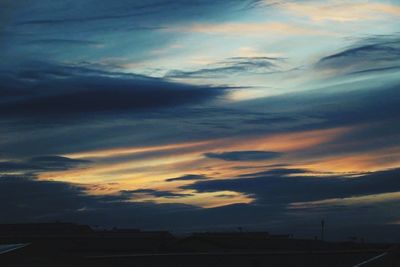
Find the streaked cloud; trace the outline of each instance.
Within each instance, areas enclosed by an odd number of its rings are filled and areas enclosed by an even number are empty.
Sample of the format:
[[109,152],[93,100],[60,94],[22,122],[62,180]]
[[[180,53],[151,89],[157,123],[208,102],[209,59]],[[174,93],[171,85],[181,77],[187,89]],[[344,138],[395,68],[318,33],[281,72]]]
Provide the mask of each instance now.
[[163,191],[151,189],[138,189],[134,190],[123,190],[119,193],[125,196],[135,197],[137,195],[149,195],[155,197],[173,198],[177,198],[184,197],[192,196],[192,194],[176,193],[175,193],[168,191]]
[[170,150],[174,150],[184,148],[189,148],[194,147],[208,145],[212,143],[211,141],[200,141],[198,142],[188,143],[174,144],[170,144],[157,146],[139,147],[135,147],[115,148],[104,150],[99,150],[83,152],[68,154],[66,155],[75,158],[91,158],[108,157],[112,157],[140,153],[160,151]]
[[385,72],[398,71],[400,68],[400,40],[398,35],[394,35],[390,36],[374,36],[360,40],[357,44],[350,47],[343,51],[324,57],[317,62],[316,67],[329,75],[350,74],[372,74],[375,72]]
[[181,177],[170,178],[166,179],[167,182],[184,181],[189,181],[202,180],[207,179],[207,177],[203,175],[187,174],[189,175],[179,176]]
[[40,39],[38,40],[33,40],[29,42],[25,43],[28,45],[51,45],[58,46],[56,45],[75,46],[87,46],[95,48],[100,48],[104,46],[104,44],[100,42],[87,40],[69,39]]
[[393,192],[389,193],[385,193],[375,194],[363,196],[357,196],[341,198],[324,199],[324,200],[305,202],[296,202],[291,204],[290,207],[294,209],[315,208],[326,206],[340,206],[344,205],[349,206],[357,206],[365,204],[372,203],[382,204],[393,201],[398,201],[400,198],[400,192]]
[[281,156],[281,154],[277,152],[265,151],[229,151],[231,152],[211,153],[205,153],[205,157],[219,159],[227,161],[258,161],[262,160],[262,161],[276,158]]
[[279,63],[284,60],[282,58],[260,57],[236,57],[234,58],[230,58],[225,61],[214,63],[216,64],[210,64],[205,68],[192,71],[188,71],[174,70],[168,72],[164,77],[171,78],[209,78],[222,76],[235,75],[258,74],[265,74],[277,72],[280,68],[278,67]]
[[315,1],[303,2],[289,1],[278,6],[297,16],[305,16],[315,21],[328,21],[347,22],[363,20],[385,19],[388,16],[400,17],[400,6],[389,3],[381,3],[378,1],[355,1],[351,3],[345,1],[335,0],[328,1]]
[[168,27],[163,31],[180,32],[210,34],[244,35],[267,34],[274,34],[297,35],[327,35],[331,34],[325,31],[316,29],[289,24],[275,22],[271,23],[253,23],[250,22],[246,23],[231,23],[209,24],[196,24],[185,26],[172,26]]

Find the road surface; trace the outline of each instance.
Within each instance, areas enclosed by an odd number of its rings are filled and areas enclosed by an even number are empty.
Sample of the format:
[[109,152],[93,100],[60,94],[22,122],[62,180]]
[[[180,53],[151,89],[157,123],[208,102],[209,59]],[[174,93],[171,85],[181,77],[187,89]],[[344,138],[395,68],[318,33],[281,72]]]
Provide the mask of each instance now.
[[5,244],[1,245],[0,243],[0,254],[4,254],[10,252],[24,247],[30,244]]

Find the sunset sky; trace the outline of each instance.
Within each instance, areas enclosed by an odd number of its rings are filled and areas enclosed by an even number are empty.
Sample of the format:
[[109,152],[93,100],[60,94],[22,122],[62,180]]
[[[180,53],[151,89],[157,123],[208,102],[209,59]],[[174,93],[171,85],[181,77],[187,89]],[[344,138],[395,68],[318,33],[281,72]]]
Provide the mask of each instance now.
[[[0,6],[0,194],[1,222],[67,221],[100,225],[188,231],[245,228],[310,236],[317,235],[320,220],[325,219],[328,229],[327,237],[332,239],[358,235],[377,240],[400,240],[400,154],[400,0],[356,0],[352,1],[330,0],[145,0],[2,0]],[[380,234],[373,234],[374,229],[380,229]]]

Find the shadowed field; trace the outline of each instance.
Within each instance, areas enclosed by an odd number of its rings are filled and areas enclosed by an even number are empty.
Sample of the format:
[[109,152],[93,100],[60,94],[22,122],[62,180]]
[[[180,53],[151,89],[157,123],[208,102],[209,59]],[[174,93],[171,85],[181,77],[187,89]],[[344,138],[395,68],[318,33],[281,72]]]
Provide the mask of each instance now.
[[372,244],[352,242],[329,242],[312,239],[297,239],[287,235],[275,235],[264,232],[214,232],[194,233],[184,236],[175,236],[165,231],[142,231],[135,229],[117,229],[96,231],[87,226],[70,224],[55,223],[49,224],[0,225],[0,266],[13,267],[31,266],[36,267],[56,266],[117,267],[133,266],[138,267],[180,267],[197,267],[204,266],[209,267],[274,266],[287,267],[296,266],[315,267],[324,266],[328,267],[399,266],[400,260],[399,251],[395,246],[388,244]]

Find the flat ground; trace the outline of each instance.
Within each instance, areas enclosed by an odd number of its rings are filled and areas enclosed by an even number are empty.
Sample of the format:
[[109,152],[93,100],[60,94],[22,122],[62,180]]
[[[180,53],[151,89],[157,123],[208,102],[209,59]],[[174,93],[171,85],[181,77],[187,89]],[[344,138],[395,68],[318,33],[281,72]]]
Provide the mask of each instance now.
[[[212,253],[157,253],[118,255],[108,255],[106,251],[101,254],[95,256],[79,255],[70,251],[59,252],[61,250],[54,248],[46,248],[40,245],[32,245],[4,254],[0,256],[0,266],[4,267],[41,266],[69,266],[124,267],[159,267],[193,267],[211,267],[215,266],[222,267],[226,266],[233,267],[239,266],[248,267],[265,267],[270,266],[275,267],[291,267],[295,266],[320,267],[351,267],[366,261],[377,256],[381,255],[384,251],[359,250],[355,251],[334,251],[312,252],[301,251],[293,252],[276,251],[274,252],[244,252]],[[373,261],[359,266],[362,267],[372,267],[376,266],[385,267],[400,266],[400,259],[398,250],[389,250],[385,255]]]

